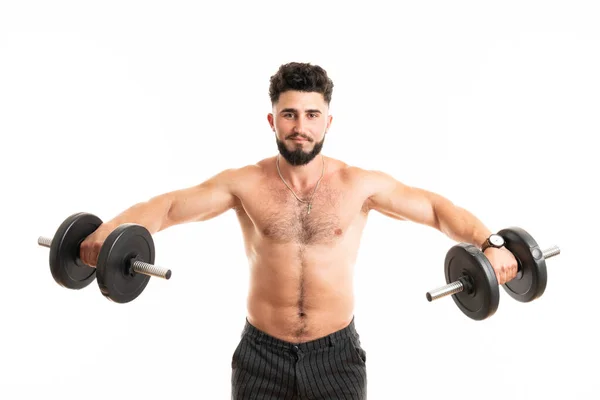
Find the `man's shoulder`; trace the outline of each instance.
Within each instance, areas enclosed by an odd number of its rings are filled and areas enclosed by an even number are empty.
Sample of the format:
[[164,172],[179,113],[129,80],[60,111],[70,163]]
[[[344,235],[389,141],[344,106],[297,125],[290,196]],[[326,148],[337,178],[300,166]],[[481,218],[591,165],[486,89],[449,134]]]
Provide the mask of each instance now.
[[340,170],[342,177],[349,181],[354,182],[363,182],[366,180],[370,180],[373,174],[371,170],[361,167],[344,163],[343,167]]
[[348,165],[345,169],[344,175],[346,176],[345,180],[358,192],[362,193],[369,197],[376,193],[389,190],[398,182],[390,175],[380,170]]
[[264,160],[258,162],[253,164],[247,164],[235,166],[223,171],[228,177],[236,183],[242,183],[263,176],[266,169],[266,166]]

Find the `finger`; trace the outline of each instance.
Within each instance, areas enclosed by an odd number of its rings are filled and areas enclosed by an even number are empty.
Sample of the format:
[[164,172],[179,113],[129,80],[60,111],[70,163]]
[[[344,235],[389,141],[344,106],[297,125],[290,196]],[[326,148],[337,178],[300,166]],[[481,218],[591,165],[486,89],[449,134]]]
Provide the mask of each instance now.
[[510,275],[508,279],[509,281],[515,278],[517,273],[517,269],[516,266],[512,266],[510,270]]
[[507,272],[506,268],[503,267],[505,266],[502,266],[500,276],[501,274],[501,283],[499,284],[503,284],[506,283],[507,279]]
[[95,246],[92,242],[92,244],[88,245],[86,249],[86,265],[93,267],[95,265],[94,260]]
[[90,258],[89,260],[90,264],[88,264],[92,267],[95,267],[97,262],[98,262],[98,256],[100,253],[96,244],[95,243],[90,253]]
[[86,265],[90,265],[90,253],[91,251],[89,246],[85,246],[87,247],[84,250],[84,257],[83,261]]
[[82,262],[86,265],[88,265],[88,258],[89,246],[86,244],[82,243],[82,245],[80,245],[80,258]]
[[95,253],[93,261],[95,267],[97,264],[99,256],[103,243],[104,242],[98,242],[97,244]]
[[83,262],[85,265],[85,248],[84,246],[80,246],[79,251],[79,257],[82,263]]

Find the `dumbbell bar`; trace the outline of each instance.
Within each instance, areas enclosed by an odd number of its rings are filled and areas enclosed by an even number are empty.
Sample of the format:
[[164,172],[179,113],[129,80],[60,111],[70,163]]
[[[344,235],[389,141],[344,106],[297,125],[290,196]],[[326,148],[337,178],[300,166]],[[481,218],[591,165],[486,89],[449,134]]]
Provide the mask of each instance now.
[[[132,268],[134,272],[165,279],[170,279],[171,274],[171,270],[140,261],[137,260],[132,262]],[[52,243],[52,239],[45,237],[38,237],[38,245],[49,248],[51,248]],[[81,261],[78,259],[79,263]]]
[[133,300],[139,296],[145,288],[151,276],[155,276],[167,279],[171,278],[171,271],[154,265],[155,250],[152,237],[148,230],[137,224],[123,224],[110,233],[102,245],[98,258],[96,269],[83,263],[79,258],[80,244],[102,224],[102,220],[93,214],[85,213],[77,213],[70,216],[60,225],[52,239],[38,238],[38,244],[50,249],[49,263],[51,272],[54,279],[59,285],[71,289],[80,289],[86,287],[96,278],[102,294],[108,299],[118,303],[125,303]]
[[[489,261],[482,251],[473,245],[462,243],[451,248],[446,255],[445,264],[445,274],[447,285],[426,293],[427,301],[432,301],[446,296],[453,295],[453,299],[461,311],[470,318],[477,320],[482,320],[491,316],[496,312],[499,302],[499,295],[498,282],[493,268]],[[518,265],[517,277],[502,285],[508,295],[521,302],[529,302],[541,296],[545,289],[547,281],[547,273],[545,260],[561,253],[558,246],[554,246],[542,251],[531,235],[521,228],[512,227],[497,232],[505,239],[505,246],[516,258]]]

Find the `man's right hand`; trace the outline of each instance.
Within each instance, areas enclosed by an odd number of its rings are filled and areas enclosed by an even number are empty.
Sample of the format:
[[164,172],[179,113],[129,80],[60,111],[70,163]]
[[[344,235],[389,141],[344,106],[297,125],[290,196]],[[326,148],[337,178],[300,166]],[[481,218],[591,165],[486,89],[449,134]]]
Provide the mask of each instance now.
[[84,264],[94,267],[96,267],[99,254],[102,246],[104,242],[109,235],[113,231],[104,224],[91,234],[81,243],[80,248],[80,253],[79,257]]

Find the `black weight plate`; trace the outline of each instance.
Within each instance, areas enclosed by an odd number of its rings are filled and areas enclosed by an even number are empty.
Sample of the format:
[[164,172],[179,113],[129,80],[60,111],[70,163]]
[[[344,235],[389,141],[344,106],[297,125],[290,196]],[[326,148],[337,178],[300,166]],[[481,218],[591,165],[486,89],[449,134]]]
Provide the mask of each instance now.
[[483,320],[493,315],[497,310],[499,303],[499,292],[498,283],[493,269],[489,261],[479,249],[472,245],[464,243],[460,243],[452,247],[448,252],[445,259],[445,274],[446,282],[449,283],[456,281],[463,276],[468,276],[473,288],[470,292],[464,291],[452,295],[453,300],[462,312],[471,319],[478,320]]
[[88,236],[92,233],[102,224],[102,220],[96,216],[88,213],[81,212],[69,216],[58,228],[52,240],[49,256],[49,260],[51,273],[55,281],[60,285],[66,288],[73,289],[81,289],[87,286],[95,279],[96,269],[86,265],[79,259],[80,243]]
[[133,259],[154,264],[155,250],[152,237],[148,230],[137,224],[123,224],[114,230],[106,239],[99,254],[97,265],[97,279],[101,292],[109,299],[118,303],[127,303],[138,297],[143,292],[151,276],[137,273],[130,273],[130,264]]
[[530,302],[541,296],[545,290],[547,282],[547,271],[545,261],[541,250],[536,242],[531,235],[521,228],[515,227],[509,227],[498,232],[504,239],[506,243],[505,246],[515,257],[519,265],[519,274],[512,280],[502,285],[506,292],[514,299],[521,302]]

